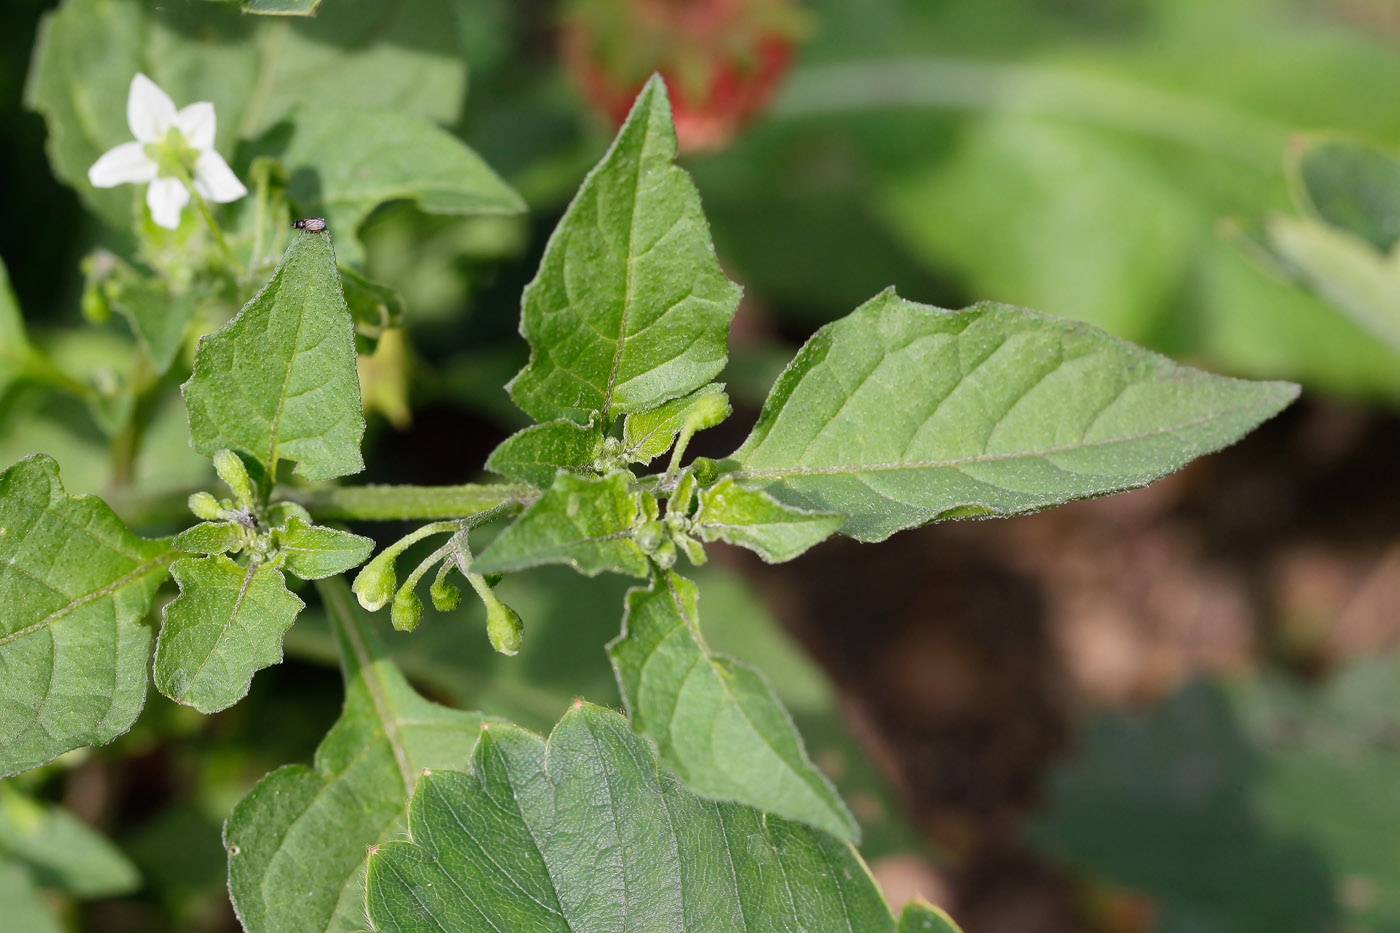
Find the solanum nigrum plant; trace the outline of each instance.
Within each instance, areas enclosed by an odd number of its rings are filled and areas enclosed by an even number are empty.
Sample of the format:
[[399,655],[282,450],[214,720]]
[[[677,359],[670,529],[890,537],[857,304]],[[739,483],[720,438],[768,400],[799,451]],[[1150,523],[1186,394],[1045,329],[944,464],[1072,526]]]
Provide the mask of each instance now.
[[[240,702],[257,671],[281,660],[282,639],[305,605],[298,580],[312,581],[340,646],[346,705],[309,766],[289,765],[265,777],[231,812],[224,829],[232,902],[246,930],[950,930],[951,920],[919,902],[894,915],[857,856],[858,827],[760,672],[706,646],[696,586],[683,575],[717,541],[749,548],[771,562],[790,560],[835,533],[871,543],[932,521],[1014,515],[1141,486],[1235,440],[1291,402],[1296,386],[1232,379],[1186,368],[1085,325],[993,303],[951,311],[906,301],[890,289],[814,334],[776,381],[749,436],[728,458],[686,458],[691,438],[732,414],[721,379],[740,289],[719,268],[695,186],[678,166],[666,87],[653,78],[561,220],[523,297],[521,326],[531,357],[508,389],[534,423],[499,445],[484,466],[506,481],[435,487],[335,485],[360,470],[365,423],[356,354],[373,340],[374,283],[338,265],[331,237],[346,243],[374,200],[369,192],[329,199],[341,213],[292,227],[285,164],[272,155],[252,163],[252,205],[224,232],[208,206],[233,190],[200,185],[201,125],[171,117],[106,181],[144,184],[150,273],[112,266],[93,272],[100,298],[125,307],[148,350],[145,372],[111,417],[131,426],[133,401],[151,397],[178,353],[189,319],[157,318],[186,295],[246,301],[231,320],[199,339],[182,393],[193,448],[210,459],[222,485],[189,496],[195,522],[172,538],[140,538],[102,500],[66,494],[55,461],[38,453],[0,472],[0,769],[10,775],[126,733],[146,701],[147,674],[164,697],[209,714]],[[515,654],[530,625],[494,594],[500,576],[547,563],[632,576],[619,636],[607,645],[627,714],[576,701],[547,738],[482,713],[451,709],[420,697],[380,647],[376,610],[401,630],[421,623],[424,589],[436,611],[453,610],[467,585],[487,610],[481,649]],[[406,116],[302,113],[281,156],[321,168],[328,186],[357,184],[334,140],[371,121],[380,129]],[[453,196],[488,209],[515,209],[514,194],[472,157],[444,155]],[[16,309],[0,305],[13,377],[61,379],[25,340]],[[388,544],[344,530],[384,519],[422,524]],[[264,259],[282,236],[291,242],[264,283]],[[179,593],[145,623],[168,576]],[[399,561],[424,540],[435,546],[421,562]]]

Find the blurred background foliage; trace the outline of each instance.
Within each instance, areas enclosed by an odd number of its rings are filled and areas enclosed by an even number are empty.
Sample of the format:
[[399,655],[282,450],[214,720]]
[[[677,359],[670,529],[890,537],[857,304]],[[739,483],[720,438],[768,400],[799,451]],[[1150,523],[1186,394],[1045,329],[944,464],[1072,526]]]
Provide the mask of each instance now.
[[[696,453],[727,454],[798,341],[892,283],[906,298],[952,307],[991,298],[1079,319],[1216,372],[1302,381],[1305,403],[1240,446],[1151,489],[1012,522],[945,525],[906,534],[872,552],[834,541],[790,567],[770,568],[729,552],[700,575],[708,640],[764,670],[865,827],[864,852],[895,903],[916,891],[950,906],[969,931],[1400,930],[1400,671],[1389,651],[1400,633],[1400,420],[1400,260],[1400,93],[1400,3],[1389,0],[814,0],[789,24],[776,95],[745,124],[683,159],[701,191],[723,265],[747,290],[731,343],[734,421],[696,440]],[[267,93],[250,130],[273,125],[297,99],[374,105],[388,88],[352,78],[365,60],[419,92],[412,110],[458,134],[527,199],[526,217],[441,217],[405,200],[380,207],[359,230],[363,273],[402,296],[404,332],[365,362],[366,395],[376,400],[365,481],[464,482],[520,417],[501,387],[524,360],[517,304],[555,220],[612,132],[587,71],[611,65],[560,53],[583,8],[628,12],[630,1],[446,0],[405,5],[326,0],[312,23],[242,18],[233,4],[139,2],[151,72],[231,117]],[[0,900],[6,915],[100,931],[237,929],[226,900],[219,826],[233,803],[268,769],[308,758],[337,711],[340,686],[328,633],[310,613],[288,636],[289,662],[259,678],[247,702],[209,719],[156,699],[130,735],[10,783],[0,799]],[[65,368],[117,383],[134,359],[127,321],[83,324],[81,259],[97,244],[121,251],[125,191],[84,207],[60,178],[80,176],[91,154],[69,153],[21,103],[37,31],[53,0],[8,0],[0,37],[0,173],[6,184],[0,249],[31,332]],[[616,633],[623,583],[539,570],[506,583],[530,633],[519,658],[485,652],[475,606],[427,621],[416,635],[391,637],[405,670],[434,697],[545,728],[572,696],[619,703],[601,645]],[[110,489],[101,415],[32,386],[0,395],[0,461],[41,450],[56,456],[71,492]],[[148,504],[208,478],[186,443],[184,412],[174,397],[153,414],[132,484],[115,501],[138,524]],[[298,67],[269,91],[247,77],[272,35],[294,45]],[[68,838],[66,859],[38,865],[19,856],[18,832]],[[242,143],[233,165],[245,174],[254,148]],[[88,823],[106,832],[126,856],[85,832]]]

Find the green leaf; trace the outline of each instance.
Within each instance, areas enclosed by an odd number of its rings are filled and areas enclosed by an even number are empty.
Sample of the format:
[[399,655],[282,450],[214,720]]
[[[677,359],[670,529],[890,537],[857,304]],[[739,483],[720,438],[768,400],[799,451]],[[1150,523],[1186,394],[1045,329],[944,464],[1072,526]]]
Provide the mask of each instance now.
[[344,711],[317,750],[313,768],[287,765],[266,776],[232,811],[225,828],[225,846],[229,853],[229,889],[240,921],[249,933],[331,931],[350,933],[364,929],[364,868],[369,846],[403,834],[409,795],[423,769],[466,766],[482,726],[482,716],[432,704],[416,694],[384,652],[341,581],[330,581],[319,587],[335,626],[347,683]]
[[962,933],[961,928],[941,909],[917,899],[907,903],[900,915],[898,933]]
[[349,311],[356,324],[357,333],[376,340],[387,329],[401,324],[405,309],[404,299],[396,290],[388,286],[371,280],[355,270],[342,264],[339,268],[343,291]]
[[1187,368],[1088,326],[990,302],[953,312],[906,301],[889,290],[812,336],[774,386],[752,433],[730,461],[733,479],[762,485],[783,502],[852,516],[840,531],[863,541],[879,541],[899,530],[942,518],[1014,514],[1145,485],[1199,456],[1225,446],[1286,406],[1298,393],[1294,384],[1230,379]]
[[276,534],[278,554],[285,555],[285,569],[301,579],[315,580],[340,574],[360,565],[368,558],[374,547],[374,540],[330,527],[310,524],[298,516],[291,516]]
[[620,470],[599,478],[560,472],[551,487],[532,504],[473,561],[472,570],[481,574],[502,573],[546,563],[566,563],[590,577],[607,570],[645,578],[649,565],[645,555],[632,538],[632,527],[641,515],[636,496],[628,490],[630,475]]
[[1387,257],[1375,252],[1372,246],[1354,234],[1314,220],[1276,215],[1266,220],[1266,247],[1291,275],[1396,351],[1400,353],[1400,252]]
[[169,369],[183,344],[186,329],[204,294],[188,291],[172,292],[166,284],[156,279],[129,276],[111,288],[110,300],[113,307],[128,319],[149,361],[159,374]]
[[694,517],[694,531],[706,542],[720,540],[756,551],[767,563],[779,563],[791,560],[837,531],[847,520],[847,515],[806,511],[784,505],[762,491],[741,486],[728,477],[699,493],[700,506]]
[[531,360],[509,385],[513,400],[525,411],[541,421],[564,417],[583,422],[595,411],[603,412],[606,425],[618,414],[645,411],[706,384],[724,367],[728,325],[737,307],[741,290],[725,278],[718,264],[697,193],[687,173],[672,164],[677,147],[664,83],[656,76],[645,86],[609,151],[588,176],[547,244],[537,277],[524,292],[521,330],[531,347]]
[[194,448],[208,456],[225,447],[248,454],[264,466],[269,477],[275,477],[279,458],[297,460],[296,472],[309,480],[323,480],[354,473],[364,468],[359,446],[365,430],[356,369],[352,322],[345,304],[329,235],[303,232],[295,237],[269,282],[220,330],[200,340],[191,377],[183,386]]
[[711,653],[699,630],[698,591],[693,583],[669,571],[657,575],[649,588],[634,588],[628,592],[622,634],[607,646],[635,730],[657,742],[663,762],[692,790],[707,797],[735,801],[814,826],[853,841],[860,835],[854,820],[825,776],[811,762],[790,716],[761,674],[744,663]]
[[302,16],[311,16],[316,12],[322,0],[242,0],[241,6],[246,13],[269,15]]
[[1400,157],[1347,139],[1302,139],[1291,152],[1290,169],[1301,200],[1314,215],[1329,224],[1353,234],[1382,253],[1390,253],[1400,239]]
[[625,929],[664,931],[783,929],[893,931],[893,917],[853,848],[831,836],[738,804],[704,801],[658,770],[654,752],[616,713],[578,702],[546,740],[515,726],[485,728],[473,756],[471,773],[436,771],[420,780],[408,811],[412,842],[390,841],[371,854],[368,867],[368,910],[371,923],[384,933],[453,930],[514,930],[551,931]]
[[486,469],[513,480],[522,481],[544,489],[551,486],[559,470],[582,471],[592,466],[602,447],[603,442],[602,431],[593,423],[580,425],[568,420],[557,420],[527,427],[503,441],[492,453],[486,462]]
[[180,586],[180,595],[165,608],[163,624],[157,642],[153,678],[158,689],[171,699],[209,714],[234,704],[247,694],[254,672],[282,660],[281,639],[305,604],[287,589],[282,571],[270,565],[253,563],[244,568],[224,555],[183,559],[172,564],[170,572]]
[[126,98],[131,77],[138,71],[147,74],[181,106],[197,101],[213,102],[217,116],[217,148],[228,156],[238,140],[256,139],[302,105],[338,105],[352,99],[358,106],[413,114],[445,124],[459,117],[466,78],[451,0],[338,0],[334,14],[296,20],[246,16],[233,4],[153,4],[140,0],[68,0],[42,20],[25,91],[25,105],[43,115],[49,132],[48,155],[56,175],[78,191],[84,202],[112,226],[128,229],[142,192],[133,186],[94,190],[87,181],[87,170],[103,152],[132,138],[126,122]]
[[0,259],[0,400],[4,397],[12,384],[21,378],[28,364],[30,348],[21,314],[11,286],[7,268]]
[[678,435],[684,434],[687,441],[695,432],[720,424],[732,412],[723,385],[712,383],[687,396],[671,400],[652,410],[630,414],[624,420],[623,443],[623,455],[628,462],[648,463],[671,448]]
[[31,873],[20,863],[0,858],[0,915],[12,926],[27,933],[65,933],[64,927],[52,913]]
[[290,137],[280,157],[292,174],[287,194],[301,216],[322,216],[339,237],[345,260],[358,261],[363,254],[355,235],[361,223],[377,205],[391,200],[410,199],[424,212],[443,214],[511,214],[524,212],[526,203],[473,151],[453,135],[412,113],[329,107],[299,109],[290,119]]
[[202,522],[183,531],[174,538],[173,546],[181,551],[207,555],[220,554],[239,551],[245,543],[245,533],[239,526],[231,522]]
[[0,784],[0,862],[8,858],[25,864],[37,883],[79,898],[109,897],[129,892],[138,887],[140,879],[135,867],[112,843],[66,809],[40,803]]
[[133,535],[104,503],[93,497],[69,497],[63,490],[55,461],[35,454],[0,473],[0,663],[0,776],[39,766],[72,748],[108,742],[128,729],[144,703],[150,630],[140,624],[171,561],[179,556],[167,539],[152,541]]

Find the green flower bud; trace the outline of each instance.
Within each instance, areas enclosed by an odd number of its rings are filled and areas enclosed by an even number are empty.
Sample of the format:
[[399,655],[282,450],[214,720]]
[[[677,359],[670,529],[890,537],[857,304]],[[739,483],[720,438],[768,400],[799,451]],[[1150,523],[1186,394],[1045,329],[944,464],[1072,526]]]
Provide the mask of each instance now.
[[423,614],[423,608],[421,600],[410,587],[404,587],[397,592],[393,599],[391,607],[391,622],[394,628],[401,631],[412,631],[416,628]]
[[223,511],[218,500],[209,492],[201,491],[189,495],[188,505],[192,513],[197,517],[205,521],[224,521]]
[[254,501],[252,484],[243,461],[233,451],[224,449],[218,451],[212,456],[216,471],[222,481],[230,488],[239,504],[246,508],[250,507]]
[[461,593],[459,588],[447,580],[447,576],[452,564],[446,560],[441,566],[437,575],[430,588],[430,598],[435,609],[440,612],[445,612],[453,610],[459,605]]
[[639,548],[644,552],[649,554],[655,551],[665,540],[665,530],[660,521],[651,520],[632,530],[632,537]]
[[381,609],[391,598],[397,584],[393,561],[394,555],[388,552],[384,552],[364,566],[357,575],[352,584],[352,591],[364,609],[372,612]]
[[486,604],[487,614],[487,634],[493,649],[506,655],[517,655],[523,640],[523,623],[519,615],[507,605],[493,597],[489,600],[483,599]]
[[696,457],[691,463],[690,468],[698,485],[704,488],[714,484],[719,476],[718,464],[715,460],[705,457]]
[[675,545],[670,539],[664,539],[654,551],[650,552],[651,559],[663,570],[672,568],[675,564],[677,559],[677,550]]

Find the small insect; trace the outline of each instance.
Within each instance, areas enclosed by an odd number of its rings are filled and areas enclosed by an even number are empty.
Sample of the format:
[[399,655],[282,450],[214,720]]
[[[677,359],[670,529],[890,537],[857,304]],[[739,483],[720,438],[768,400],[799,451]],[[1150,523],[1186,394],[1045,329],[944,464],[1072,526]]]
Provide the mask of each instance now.
[[304,218],[293,221],[292,227],[299,230],[303,230],[309,232],[316,232],[323,231],[326,227],[326,221],[322,218]]

